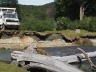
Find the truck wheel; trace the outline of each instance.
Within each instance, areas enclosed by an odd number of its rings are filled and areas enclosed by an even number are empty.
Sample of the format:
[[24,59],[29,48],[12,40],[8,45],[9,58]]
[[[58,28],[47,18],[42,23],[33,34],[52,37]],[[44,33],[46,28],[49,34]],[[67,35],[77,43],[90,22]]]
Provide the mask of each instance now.
[[5,30],[5,25],[3,23],[2,28],[1,30]]

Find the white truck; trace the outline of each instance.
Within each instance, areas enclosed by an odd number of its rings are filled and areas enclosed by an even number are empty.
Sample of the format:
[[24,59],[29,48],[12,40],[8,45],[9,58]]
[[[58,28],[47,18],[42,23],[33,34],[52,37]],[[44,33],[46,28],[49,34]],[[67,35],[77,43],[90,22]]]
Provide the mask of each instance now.
[[0,7],[0,28],[1,30],[5,30],[5,28],[7,28],[18,29],[20,24],[16,10],[16,8],[8,8]]

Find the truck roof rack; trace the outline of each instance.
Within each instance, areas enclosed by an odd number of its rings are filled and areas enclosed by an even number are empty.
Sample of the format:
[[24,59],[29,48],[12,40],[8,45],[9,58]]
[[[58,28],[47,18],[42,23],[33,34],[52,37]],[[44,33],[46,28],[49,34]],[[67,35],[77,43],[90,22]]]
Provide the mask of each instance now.
[[16,10],[16,8],[12,8],[4,7],[0,7],[0,9],[12,9]]
[[0,12],[7,13],[15,13],[16,8],[10,8],[0,7]]

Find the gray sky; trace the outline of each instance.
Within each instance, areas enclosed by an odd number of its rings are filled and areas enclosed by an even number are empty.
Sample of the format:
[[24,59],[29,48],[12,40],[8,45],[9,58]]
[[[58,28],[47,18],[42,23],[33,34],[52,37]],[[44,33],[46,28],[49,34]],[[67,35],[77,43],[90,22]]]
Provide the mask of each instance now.
[[43,5],[47,3],[54,2],[54,0],[18,0],[19,5],[20,4],[29,5]]

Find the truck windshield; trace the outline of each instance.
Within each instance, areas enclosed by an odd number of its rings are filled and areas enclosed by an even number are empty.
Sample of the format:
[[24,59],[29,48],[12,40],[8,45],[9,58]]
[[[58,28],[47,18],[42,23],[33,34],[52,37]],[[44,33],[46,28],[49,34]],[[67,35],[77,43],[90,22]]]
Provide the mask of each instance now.
[[6,14],[5,13],[4,18],[16,18],[16,14]]

